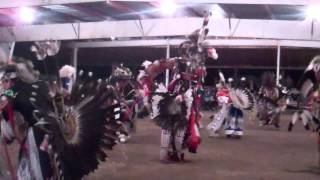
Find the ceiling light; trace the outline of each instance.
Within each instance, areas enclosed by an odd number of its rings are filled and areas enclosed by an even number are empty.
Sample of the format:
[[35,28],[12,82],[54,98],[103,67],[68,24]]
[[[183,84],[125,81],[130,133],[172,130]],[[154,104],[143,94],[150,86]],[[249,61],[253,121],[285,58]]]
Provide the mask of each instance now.
[[307,18],[313,19],[320,20],[320,5],[312,5],[314,6],[309,6],[306,11],[306,18]]
[[212,18],[220,19],[225,18],[225,14],[226,14],[225,12],[219,5],[215,4],[213,6],[212,4],[211,10],[211,14]]
[[23,7],[19,9],[19,16],[20,20],[22,20],[24,22],[28,23],[32,23],[35,19],[35,10],[31,8],[27,7]]
[[172,1],[174,0],[163,0],[161,3],[161,12],[166,15],[172,15],[175,11],[177,9],[177,5]]

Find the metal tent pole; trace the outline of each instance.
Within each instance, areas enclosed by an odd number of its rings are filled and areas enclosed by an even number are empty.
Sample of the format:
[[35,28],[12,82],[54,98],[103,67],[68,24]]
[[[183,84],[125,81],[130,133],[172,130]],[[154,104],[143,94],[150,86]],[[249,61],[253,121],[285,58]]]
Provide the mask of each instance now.
[[[72,61],[72,65],[75,69],[76,73],[77,71],[78,57],[78,48],[73,48]],[[77,77],[77,72],[76,75],[75,80]]]
[[[169,80],[170,70],[168,69],[166,69],[165,78],[165,85],[167,88],[169,84]],[[167,39],[166,54],[166,59],[169,59],[170,57],[170,48],[169,39]]]
[[280,45],[278,42],[277,49],[277,62],[276,77],[276,81],[277,87],[280,83],[280,63],[281,49]]

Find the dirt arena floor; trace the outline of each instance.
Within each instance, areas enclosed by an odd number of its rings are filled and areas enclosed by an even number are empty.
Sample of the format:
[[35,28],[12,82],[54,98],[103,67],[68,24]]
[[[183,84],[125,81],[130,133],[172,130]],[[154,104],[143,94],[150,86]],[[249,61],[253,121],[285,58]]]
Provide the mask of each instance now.
[[[202,144],[197,154],[192,154],[188,153],[186,157],[188,161],[185,163],[162,164],[158,159],[159,153],[160,129],[149,119],[138,119],[137,132],[127,144],[116,147],[113,152],[109,152],[110,160],[102,165],[97,171],[85,179],[96,180],[142,180],[146,179],[157,180],[167,180],[171,179],[178,180],[262,180],[320,180],[320,174],[317,168],[318,158],[316,141],[316,137],[309,132],[304,131],[301,124],[296,125],[293,132],[287,133],[288,117],[282,115],[281,130],[275,130],[274,127],[258,127],[256,122],[251,120],[246,120],[246,130],[243,139],[228,139],[225,137],[209,138],[206,129],[202,129]],[[213,113],[205,112],[204,121],[204,125],[209,122],[208,116]]]
[[[137,119],[137,132],[127,144],[117,146],[114,151],[108,152],[110,158],[107,162],[102,164],[98,170],[84,179],[87,180],[175,180],[320,180],[320,171],[317,167],[318,159],[316,137],[309,132],[305,132],[299,121],[291,133],[287,132],[288,116],[282,116],[281,127],[279,131],[272,127],[258,127],[256,121],[250,120],[246,120],[246,130],[243,139],[229,139],[223,136],[215,138],[209,138],[206,128],[201,130],[202,138],[202,143],[197,154],[193,154],[187,153],[186,158],[188,161],[185,163],[162,164],[159,160],[160,129],[150,119]],[[208,117],[213,114],[211,112],[204,112],[203,124],[207,125],[209,121]],[[15,147],[12,151],[16,151]]]

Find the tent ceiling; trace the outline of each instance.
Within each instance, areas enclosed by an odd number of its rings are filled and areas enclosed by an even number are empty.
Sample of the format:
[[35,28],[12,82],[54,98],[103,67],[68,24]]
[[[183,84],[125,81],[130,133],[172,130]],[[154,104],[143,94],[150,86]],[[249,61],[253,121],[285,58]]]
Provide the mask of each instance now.
[[[31,5],[43,5],[41,6],[34,6],[38,17],[34,24],[70,23],[77,22],[93,22],[111,20],[128,20],[145,19],[162,18],[163,16],[159,11],[159,2],[155,1],[110,1],[107,4],[107,1],[96,0],[71,0],[69,4],[64,0],[51,0],[58,3],[54,4],[52,1],[49,5],[39,0],[29,0],[24,3],[30,2]],[[172,16],[177,18],[186,17],[201,17],[204,11],[210,11],[216,1],[228,17],[240,19],[264,19],[287,20],[303,20],[305,17],[304,13],[308,0],[304,4],[302,0],[291,1],[296,3],[284,3],[275,3],[274,0],[266,0],[264,5],[258,0],[250,2],[254,4],[246,3],[249,0],[245,0],[241,2],[236,0],[234,5],[231,0],[201,1],[201,0],[196,3],[181,3],[177,12]],[[23,5],[12,3],[11,8],[1,8],[2,7],[10,7],[9,1],[6,6],[6,0],[2,0],[0,4],[0,26],[7,26],[22,25],[17,19],[18,6],[19,7]],[[190,2],[188,1],[177,1],[180,2]],[[81,3],[71,3],[73,2],[83,2]]]

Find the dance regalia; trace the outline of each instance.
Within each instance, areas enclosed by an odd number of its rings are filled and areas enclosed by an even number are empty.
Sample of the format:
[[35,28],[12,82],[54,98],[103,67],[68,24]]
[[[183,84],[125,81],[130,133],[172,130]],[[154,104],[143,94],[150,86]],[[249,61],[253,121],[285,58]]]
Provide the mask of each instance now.
[[312,60],[308,66],[305,71],[302,79],[299,84],[299,88],[302,98],[299,108],[303,110],[295,114],[290,122],[288,130],[291,131],[295,123],[298,119],[302,120],[305,127],[308,131],[310,129],[318,135],[317,139],[318,147],[317,146],[318,152],[318,168],[320,168],[320,118],[319,120],[320,104],[319,92],[320,84],[320,56],[315,56]]
[[132,82],[131,83],[132,73],[129,68],[127,68],[122,65],[118,67],[115,66],[109,79],[110,83],[114,87],[116,91],[115,91],[117,99],[114,100],[121,104],[121,112],[120,116],[122,117],[123,123],[123,129],[126,133],[128,135],[121,138],[121,142],[126,142],[131,136],[131,135],[135,129],[135,122],[134,122],[136,114],[137,96],[136,92],[136,88]]
[[299,89],[301,94],[301,98],[297,106],[298,111],[294,113],[288,127],[288,131],[291,131],[298,120],[301,120],[306,130],[311,130],[320,133],[320,100],[319,91],[320,93],[319,87],[320,77],[319,73],[320,61],[320,56],[315,56],[307,68],[301,81],[299,85]]
[[[124,134],[121,127],[123,123],[120,114],[121,109],[120,104],[106,102],[114,102],[115,96],[115,89],[104,81],[92,79],[92,72],[86,73],[80,71],[76,82],[72,83],[72,78],[67,75],[58,77],[58,81],[52,82],[38,81],[35,77],[31,81],[27,81],[33,73],[28,72],[32,68],[23,68],[21,71],[19,68],[28,66],[15,63],[3,67],[3,74],[6,75],[10,74],[9,69],[14,66],[13,71],[19,75],[14,80],[14,85],[10,90],[14,91],[15,96],[8,98],[12,108],[11,112],[16,111],[20,113],[23,121],[27,123],[26,134],[20,141],[15,133],[11,136],[18,139],[21,146],[17,171],[17,178],[25,180],[59,179],[75,180],[80,179],[97,169],[100,162],[105,161],[107,157],[105,150],[111,150]],[[11,120],[10,110],[5,116],[7,120]],[[4,120],[1,120],[1,129],[7,128],[2,126]],[[11,126],[11,130],[16,128]]]
[[231,102],[230,95],[229,97],[229,92],[228,88],[221,86],[223,87],[219,87],[217,92],[216,97],[218,104],[220,108],[217,113],[212,116],[212,122],[209,123],[207,127],[208,131],[209,129],[210,137],[213,137],[218,136],[218,132],[219,130],[222,126],[228,116],[228,112],[229,106]]
[[[138,80],[141,84],[147,84],[150,91],[151,89],[152,113],[152,117],[158,126],[162,127],[161,137],[160,159],[165,162],[169,160],[180,161],[184,161],[184,149],[188,148],[190,152],[195,153],[200,142],[200,135],[198,126],[200,114],[199,109],[200,99],[199,95],[202,81],[206,73],[204,65],[206,59],[211,58],[218,58],[214,49],[205,47],[203,42],[208,32],[207,26],[208,22],[208,16],[206,16],[202,28],[196,31],[188,37],[190,39],[182,43],[179,47],[181,58],[175,58],[157,61],[147,64],[144,71],[141,71]],[[160,83],[157,88],[152,88],[153,86],[152,82],[158,75],[165,71],[165,69],[170,69],[173,73],[173,79],[167,87]]]
[[275,83],[275,79],[273,74],[269,72],[267,72],[263,74],[262,78],[262,82],[263,84],[259,91],[259,97],[257,101],[258,114],[257,115],[259,120],[260,125],[267,125],[272,124],[277,128],[279,128],[280,117],[280,113],[284,110],[283,107],[278,105],[279,95],[279,90],[276,86]]
[[314,93],[310,94],[308,98],[306,103],[300,104],[296,107],[297,111],[293,114],[290,122],[288,127],[288,131],[292,131],[294,126],[298,120],[301,120],[303,125],[306,130],[310,130],[311,129],[315,131],[319,128],[317,124],[319,124],[320,115],[319,112],[320,108],[320,104],[318,92],[320,90],[316,90]]
[[218,131],[224,123],[224,132],[227,137],[241,137],[243,134],[244,124],[243,126],[244,121],[243,112],[246,111],[250,112],[254,107],[254,99],[252,95],[248,89],[244,87],[238,86],[232,86],[233,79],[229,77],[229,84],[226,85],[224,75],[220,72],[219,74],[221,83],[219,85],[219,89],[217,93],[217,100],[221,108],[213,117],[212,121],[207,127],[210,133],[210,136],[216,136]]

